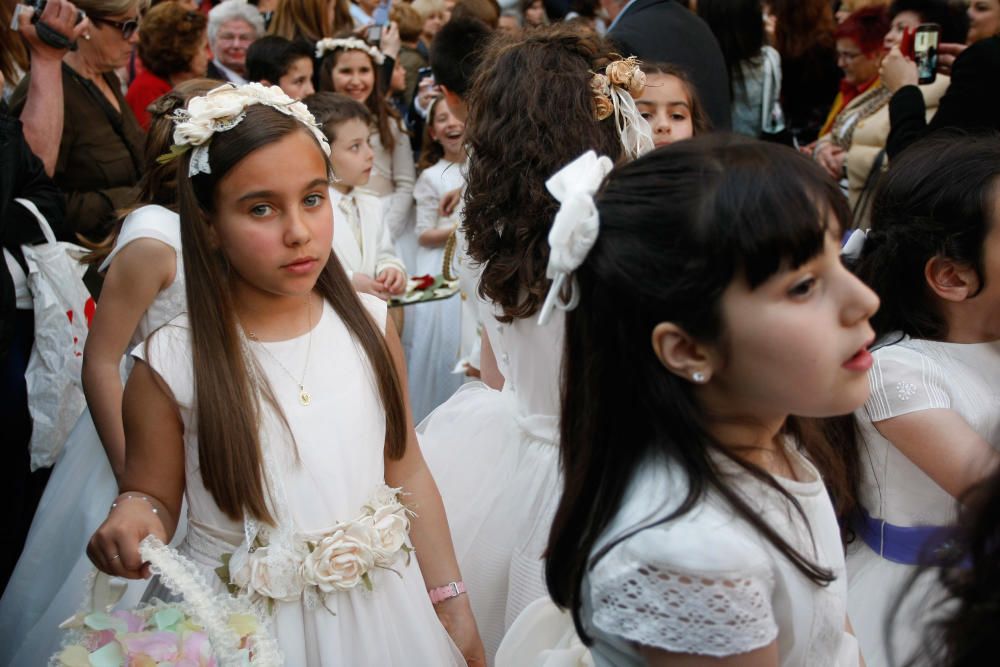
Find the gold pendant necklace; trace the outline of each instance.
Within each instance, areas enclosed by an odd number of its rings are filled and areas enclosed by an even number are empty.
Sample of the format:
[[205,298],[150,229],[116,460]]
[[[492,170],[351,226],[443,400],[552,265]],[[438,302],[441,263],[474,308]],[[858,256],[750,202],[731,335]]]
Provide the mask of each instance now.
[[291,373],[271,351],[261,342],[253,331],[246,330],[246,333],[249,338],[259,345],[262,350],[274,361],[297,386],[299,390],[298,397],[299,403],[303,406],[309,406],[311,403],[311,394],[304,386],[304,378],[308,368],[311,351],[312,326],[311,313],[311,307],[307,302],[307,309],[309,328],[309,332],[307,340],[307,352],[304,365],[300,379],[296,380],[295,376]]

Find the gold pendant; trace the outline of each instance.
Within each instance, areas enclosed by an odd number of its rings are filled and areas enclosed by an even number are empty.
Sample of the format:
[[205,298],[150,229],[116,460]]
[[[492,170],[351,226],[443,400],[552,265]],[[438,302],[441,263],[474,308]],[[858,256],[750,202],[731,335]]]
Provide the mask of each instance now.
[[311,396],[309,392],[302,387],[300,387],[299,400],[301,405],[305,406],[309,406],[311,402]]

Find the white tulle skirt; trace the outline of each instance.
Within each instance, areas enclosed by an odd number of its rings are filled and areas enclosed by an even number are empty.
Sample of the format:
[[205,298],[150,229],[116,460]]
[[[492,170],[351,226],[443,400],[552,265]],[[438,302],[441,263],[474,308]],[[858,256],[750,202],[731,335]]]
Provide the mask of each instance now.
[[849,547],[847,558],[848,586],[848,615],[868,667],[887,667],[904,664],[919,651],[929,625],[941,612],[940,602],[944,593],[933,572],[928,572],[914,580],[918,567],[893,562],[882,558],[862,542]]
[[595,662],[590,652],[578,636],[570,614],[558,608],[549,597],[536,600],[525,608],[506,634],[496,656],[495,667],[595,667]]
[[495,392],[477,381],[463,386],[418,427],[418,437],[445,504],[459,562],[490,665],[504,635],[521,611],[538,598],[547,597],[542,561],[552,518],[562,490],[558,468],[558,448],[553,444],[555,417],[519,418],[513,397],[507,392]]
[[[0,604],[0,665],[35,667],[47,664],[49,658],[60,646],[63,634],[58,625],[78,611],[89,594],[85,584],[93,567],[85,552],[90,537],[107,516],[111,503],[118,494],[117,484],[89,412],[85,410],[70,435],[61,456],[55,466],[34,518],[24,549]],[[135,606],[148,582],[137,581],[130,584],[120,606]]]
[[[407,358],[410,402],[415,422],[421,421],[432,411],[447,400],[463,383],[465,375],[454,373],[455,368],[461,356],[462,335],[461,320],[461,299],[457,295],[445,300],[416,304],[406,307],[406,329],[408,333],[410,348]],[[443,248],[420,248],[416,252],[417,260],[415,275],[436,275],[441,273],[443,257]]]

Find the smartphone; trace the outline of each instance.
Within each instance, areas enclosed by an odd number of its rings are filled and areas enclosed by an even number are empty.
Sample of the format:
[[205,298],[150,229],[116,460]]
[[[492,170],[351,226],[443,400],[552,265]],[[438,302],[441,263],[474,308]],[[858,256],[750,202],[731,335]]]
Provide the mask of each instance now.
[[913,58],[917,65],[918,71],[918,81],[922,85],[935,82],[938,62],[938,51],[941,29],[940,25],[932,23],[920,24],[916,29],[913,40]]
[[384,27],[389,24],[389,20],[392,3],[392,0],[380,0],[379,4],[377,5],[373,15],[373,25],[369,28],[367,36],[367,41],[374,45],[379,45]]
[[428,66],[418,68],[417,78],[416,79],[418,83],[422,81],[426,78],[434,79],[433,68]]

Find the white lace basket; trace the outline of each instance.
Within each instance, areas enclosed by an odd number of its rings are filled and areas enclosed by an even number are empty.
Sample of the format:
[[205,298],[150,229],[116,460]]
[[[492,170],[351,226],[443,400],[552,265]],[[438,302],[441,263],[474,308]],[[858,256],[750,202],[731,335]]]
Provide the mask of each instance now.
[[[124,594],[125,586],[108,575],[98,572],[93,573],[90,598],[79,612],[59,626],[70,630],[61,650],[49,660],[49,667],[71,667],[95,665],[132,665],[137,649],[153,651],[141,653],[147,660],[138,664],[172,664],[184,657],[200,642],[200,658],[193,663],[203,667],[278,667],[284,663],[276,641],[267,630],[267,621],[256,614],[247,598],[213,592],[196,564],[150,534],[142,541],[139,548],[141,557],[172,593],[181,597],[180,601],[168,603],[155,599],[134,609],[111,611]],[[176,638],[171,653],[171,632]],[[172,629],[163,629],[167,622]]]

